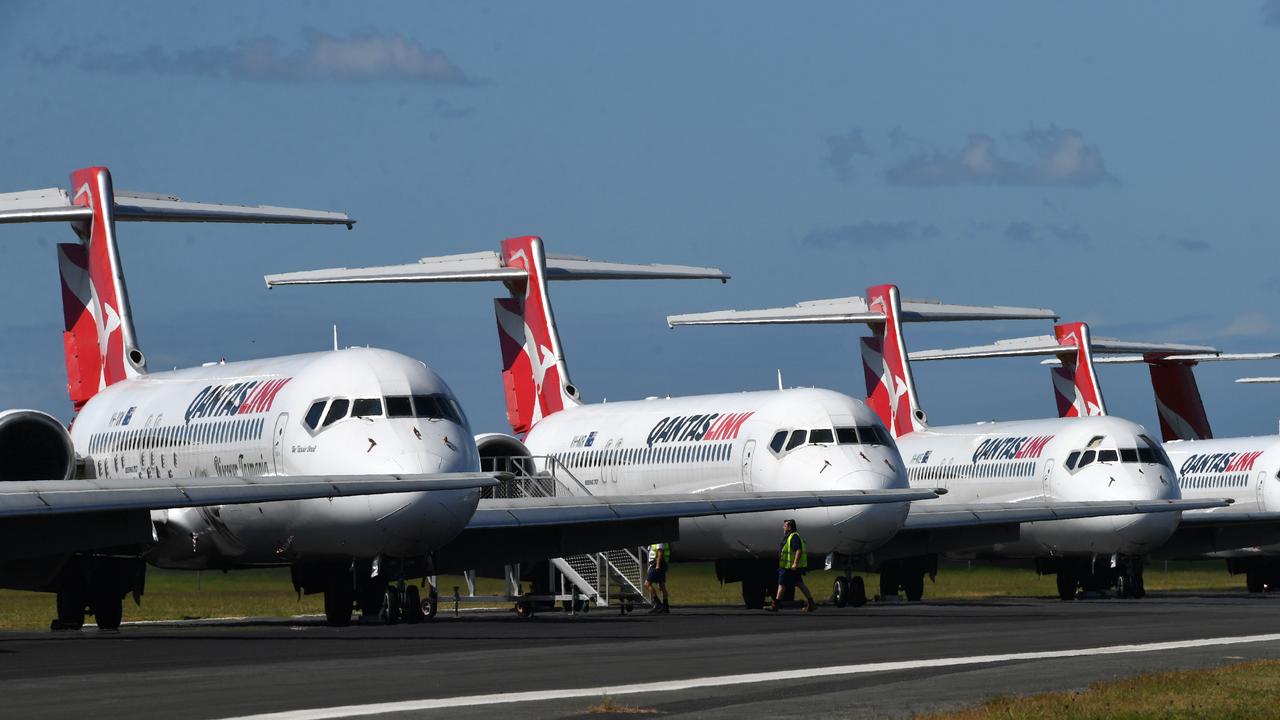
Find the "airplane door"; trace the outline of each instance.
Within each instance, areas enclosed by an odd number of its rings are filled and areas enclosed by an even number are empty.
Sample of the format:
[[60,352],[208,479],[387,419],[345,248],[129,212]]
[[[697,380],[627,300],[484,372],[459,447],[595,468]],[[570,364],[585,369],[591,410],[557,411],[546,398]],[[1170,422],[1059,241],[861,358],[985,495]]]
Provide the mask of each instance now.
[[1054,462],[1052,458],[1045,459],[1045,465],[1043,473],[1042,486],[1043,493],[1046,498],[1052,497],[1051,478],[1054,466]]
[[756,443],[755,440],[748,440],[745,444],[743,450],[741,464],[741,472],[744,491],[749,492],[753,491],[752,468],[752,462]]
[[1259,511],[1265,511],[1265,501],[1264,484],[1267,478],[1267,473],[1264,471],[1257,474],[1256,491],[1256,498]]
[[273,438],[273,456],[274,470],[276,474],[284,474],[284,437],[287,426],[289,415],[288,413],[281,413],[278,417],[274,427]]

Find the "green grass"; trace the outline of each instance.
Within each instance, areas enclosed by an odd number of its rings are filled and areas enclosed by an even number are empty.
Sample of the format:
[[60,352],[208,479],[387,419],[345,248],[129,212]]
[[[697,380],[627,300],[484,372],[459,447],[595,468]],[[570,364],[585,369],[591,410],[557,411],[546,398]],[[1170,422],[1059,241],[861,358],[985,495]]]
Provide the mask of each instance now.
[[[254,616],[286,616],[323,613],[321,595],[297,597],[291,585],[287,569],[252,570],[227,573],[148,570],[146,593],[140,607],[126,599],[125,621]],[[926,598],[977,599],[995,597],[1052,597],[1057,594],[1053,576],[1040,577],[1030,570],[947,563],[941,567],[936,582],[926,582]],[[1146,569],[1146,586],[1149,591],[1176,590],[1244,590],[1243,576],[1230,577],[1220,561],[1203,563],[1154,564]],[[676,563],[667,578],[672,601],[675,605],[734,605],[740,603],[740,584],[718,584],[710,563]],[[53,615],[52,594],[0,590],[0,629],[45,628]],[[837,572],[809,572],[806,582],[819,600],[827,598]],[[442,612],[449,612],[454,585],[466,589],[461,577],[443,576],[439,578]],[[497,593],[502,585],[497,579],[480,579],[479,593]],[[863,574],[869,594],[875,594],[879,579],[873,574]]]
[[1264,660],[1225,666],[1208,670],[1174,671],[1140,675],[1124,680],[1092,683],[1086,691],[1048,693],[1025,696],[1001,696],[964,710],[924,716],[920,720],[988,720],[998,718],[1024,718],[1032,720],[1077,720],[1108,718],[1124,718],[1128,720],[1158,719],[1275,718],[1280,707],[1280,661]]

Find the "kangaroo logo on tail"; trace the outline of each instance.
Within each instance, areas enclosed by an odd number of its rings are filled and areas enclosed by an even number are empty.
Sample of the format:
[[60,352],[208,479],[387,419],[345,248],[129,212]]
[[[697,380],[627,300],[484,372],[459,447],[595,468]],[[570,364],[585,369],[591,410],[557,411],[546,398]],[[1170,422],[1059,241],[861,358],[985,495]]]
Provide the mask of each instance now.
[[1148,364],[1163,441],[1211,439],[1213,435],[1194,375],[1193,368],[1196,363],[1192,361],[1168,361],[1155,357],[1146,357]]
[[517,434],[527,433],[539,420],[565,408],[581,404],[576,389],[570,382],[547,292],[544,250],[541,239],[532,235],[502,241],[502,257],[504,266],[525,270],[524,278],[505,281],[511,296],[494,300],[503,360],[503,377],[509,423]]
[[[1082,322],[1055,324],[1055,337],[1064,350],[1059,356],[1062,363],[1061,368],[1050,368],[1060,417],[1102,416],[1107,414],[1094,368],[1089,326]],[[1075,352],[1069,352],[1064,348],[1073,348]]]
[[874,337],[863,338],[861,346],[867,390],[867,403],[896,437],[926,428],[925,413],[919,408],[900,326],[901,316],[899,292],[895,285],[880,285],[867,289],[867,304],[870,310],[882,313],[886,319],[882,322],[869,323]]

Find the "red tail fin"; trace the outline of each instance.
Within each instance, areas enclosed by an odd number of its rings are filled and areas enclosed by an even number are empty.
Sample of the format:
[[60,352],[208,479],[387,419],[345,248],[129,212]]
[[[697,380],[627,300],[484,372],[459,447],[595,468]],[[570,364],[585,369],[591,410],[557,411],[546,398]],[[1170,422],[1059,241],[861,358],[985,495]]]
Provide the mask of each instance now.
[[547,292],[544,249],[540,237],[524,236],[502,241],[502,255],[504,266],[526,270],[525,279],[505,282],[512,297],[494,300],[503,359],[503,377],[509,423],[517,434],[526,433],[541,419],[570,406],[580,404],[577,391],[570,382]]
[[869,323],[874,337],[862,340],[862,351],[868,403],[896,437],[926,428],[925,414],[919,407],[901,330],[901,308],[898,288],[893,285],[881,285],[868,288],[866,298],[869,309],[882,313],[886,321]]
[[1074,348],[1075,353],[1065,352],[1058,356],[1062,362],[1061,368],[1051,368],[1056,398],[1060,417],[1098,416],[1106,414],[1100,387],[1095,373],[1088,324],[1081,322],[1055,324],[1055,335],[1059,344],[1067,348]]
[[145,360],[136,343],[115,236],[113,187],[109,171],[103,167],[89,167],[71,173],[72,204],[92,208],[92,220],[72,224],[83,245],[59,245],[59,262],[62,278],[65,322],[64,346],[68,371],[68,390],[77,409],[98,391],[116,382],[145,373]]
[[1192,369],[1196,363],[1187,361],[1169,361],[1147,357],[1163,441],[1209,439],[1213,437],[1207,416]]

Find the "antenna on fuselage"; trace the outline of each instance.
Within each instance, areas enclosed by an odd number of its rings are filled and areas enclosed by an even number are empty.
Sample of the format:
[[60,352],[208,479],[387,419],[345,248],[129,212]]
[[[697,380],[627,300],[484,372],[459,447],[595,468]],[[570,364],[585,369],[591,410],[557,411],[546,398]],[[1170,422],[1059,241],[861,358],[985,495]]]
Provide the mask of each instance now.
[[777,370],[777,386],[779,391],[784,390],[784,386],[783,382],[782,373],[780,367]]
[[332,334],[333,350],[338,352],[339,348],[338,331],[336,323],[332,327]]

